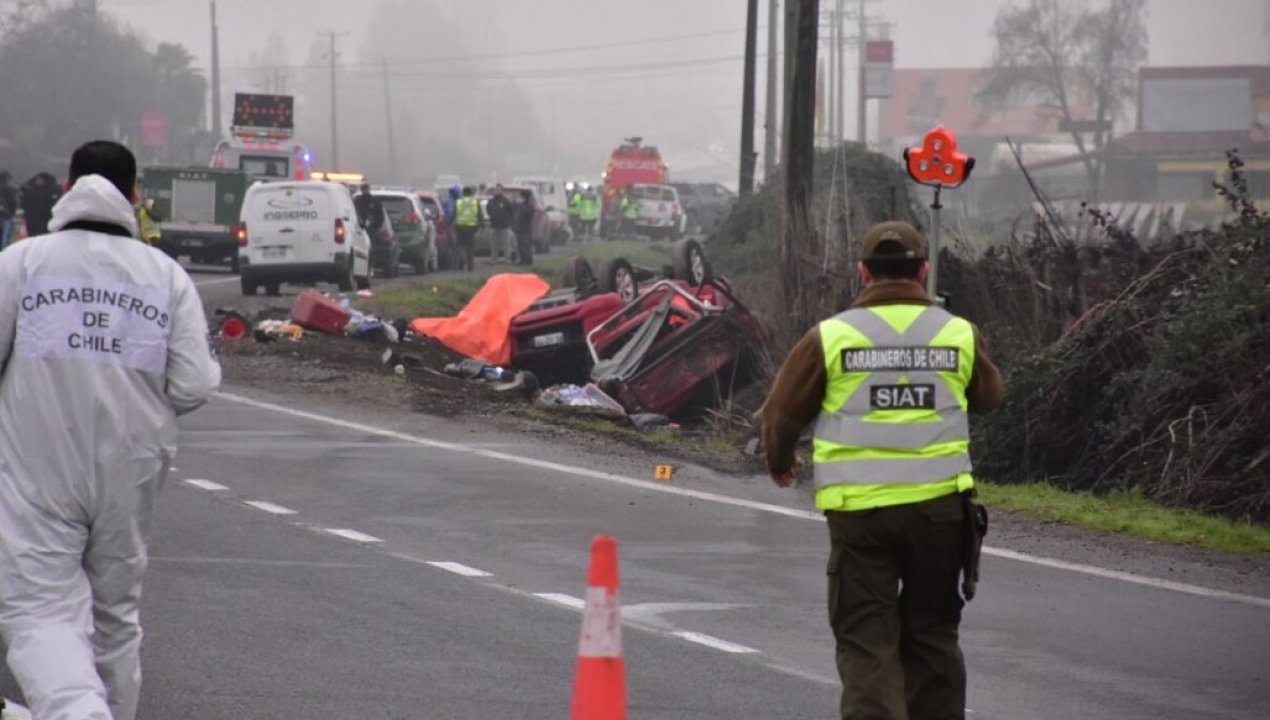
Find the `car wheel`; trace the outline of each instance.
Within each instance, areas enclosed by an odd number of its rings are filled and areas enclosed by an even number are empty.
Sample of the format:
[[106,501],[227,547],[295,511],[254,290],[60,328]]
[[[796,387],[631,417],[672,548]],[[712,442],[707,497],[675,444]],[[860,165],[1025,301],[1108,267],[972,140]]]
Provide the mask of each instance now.
[[564,273],[564,286],[579,289],[593,289],[596,283],[596,278],[592,267],[586,259],[579,256],[574,258],[566,267]]
[[240,278],[241,289],[244,296],[256,296],[258,287],[257,283],[246,275],[242,275]]
[[698,241],[693,239],[685,239],[678,242],[674,249],[674,279],[685,281],[694,286],[700,286],[709,280],[712,276],[712,271],[706,257],[703,249]]
[[280,293],[280,283],[276,281],[265,283],[265,291],[268,296],[278,296]]
[[630,263],[624,259],[619,257],[607,261],[602,265],[598,279],[598,289],[604,293],[617,293],[624,303],[633,301],[639,294],[638,284],[634,269]]
[[337,280],[338,289],[342,292],[348,292],[353,291],[356,285],[356,280],[354,276],[354,260],[351,256],[346,267],[342,270],[340,275]]

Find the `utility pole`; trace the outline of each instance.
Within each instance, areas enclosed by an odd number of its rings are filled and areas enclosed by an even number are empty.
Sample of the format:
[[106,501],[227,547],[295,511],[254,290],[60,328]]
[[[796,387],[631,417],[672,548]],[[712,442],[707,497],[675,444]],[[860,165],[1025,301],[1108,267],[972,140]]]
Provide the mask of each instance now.
[[381,58],[381,62],[385,107],[387,142],[390,172],[393,182],[399,182],[397,159],[397,151],[396,151],[390,88],[389,84],[388,67],[386,58]]
[[210,0],[211,40],[211,129],[215,141],[219,143],[223,138],[221,107],[220,76],[218,30],[215,0]]
[[331,170],[339,170],[338,133],[337,75],[337,65],[338,55],[336,47],[337,37],[348,34],[331,32],[319,33],[329,36],[330,84],[330,102]]
[[739,197],[744,198],[751,196],[753,192],[756,158],[754,148],[755,94],[756,72],[756,55],[758,12],[758,0],[747,0],[747,13],[741,129],[740,158]]
[[857,138],[860,143],[867,146],[867,100],[865,84],[868,33],[866,0],[859,0],[858,20],[859,24],[858,31],[859,59],[857,105]]
[[843,142],[845,138],[845,108],[844,104],[845,92],[845,65],[844,0],[836,0],[836,20],[833,26],[838,36],[835,44],[837,56],[837,89],[835,109],[835,115],[837,119],[835,130],[835,145]]
[[776,162],[777,142],[777,58],[778,43],[777,38],[777,29],[779,17],[779,0],[768,0],[767,72],[766,78],[764,158],[764,182],[772,181]]
[[815,136],[815,110],[819,14],[819,0],[787,0],[785,42],[785,100],[782,123],[784,132],[783,163],[786,172],[785,195],[785,225],[781,251],[784,310],[798,324],[808,322],[804,294],[811,284],[803,282],[802,255],[811,226],[809,213],[812,188]]
[[829,25],[828,56],[826,66],[826,80],[824,90],[826,97],[826,125],[824,133],[825,146],[832,146],[835,141],[838,106],[836,75],[837,71],[836,58],[841,49],[837,29],[838,24],[836,6],[829,8]]

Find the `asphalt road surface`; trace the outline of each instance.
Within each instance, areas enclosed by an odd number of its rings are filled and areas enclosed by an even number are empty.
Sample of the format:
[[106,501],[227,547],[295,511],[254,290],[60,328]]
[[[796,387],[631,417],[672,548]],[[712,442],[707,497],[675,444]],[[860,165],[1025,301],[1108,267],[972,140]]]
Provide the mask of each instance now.
[[[761,482],[692,471],[667,484],[651,480],[651,467],[619,457],[604,457],[461,421],[389,415],[307,399],[238,394],[229,392],[182,421],[183,445],[158,514],[144,608],[146,676],[140,718],[561,718],[568,710],[589,544],[595,534],[613,534],[620,543],[624,636],[631,718],[835,718],[838,688],[824,606],[827,532],[804,498]],[[971,720],[1258,718],[1270,704],[1270,600],[997,551],[985,558],[980,596],[966,609],[962,641],[969,667]],[[0,672],[0,694],[17,698],[12,679]]]

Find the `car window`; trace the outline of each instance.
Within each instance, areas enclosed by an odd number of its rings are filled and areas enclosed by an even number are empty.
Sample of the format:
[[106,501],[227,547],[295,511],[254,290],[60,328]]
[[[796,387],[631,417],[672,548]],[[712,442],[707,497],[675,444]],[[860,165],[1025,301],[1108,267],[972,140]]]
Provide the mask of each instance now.
[[666,187],[668,188],[662,188],[661,199],[666,202],[673,202],[677,201],[676,191],[672,188]]
[[416,211],[415,210],[409,198],[397,196],[379,196],[378,198],[391,219],[394,221],[399,221],[407,215]]

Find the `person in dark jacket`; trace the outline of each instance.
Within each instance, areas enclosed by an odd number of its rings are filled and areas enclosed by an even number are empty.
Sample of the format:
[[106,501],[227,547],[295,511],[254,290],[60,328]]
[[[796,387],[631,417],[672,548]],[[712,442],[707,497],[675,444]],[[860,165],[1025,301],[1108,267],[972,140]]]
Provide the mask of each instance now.
[[520,193],[513,222],[513,228],[516,238],[518,258],[518,264],[528,266],[533,265],[533,231],[535,216],[535,209],[532,192],[525,190]]
[[495,261],[502,261],[505,257],[510,262],[513,251],[512,242],[514,234],[512,228],[517,206],[505,195],[503,184],[496,184],[493,194],[487,202],[486,211],[493,233],[491,248],[491,255]]
[[52,209],[61,196],[61,190],[55,178],[47,172],[40,172],[28,180],[21,188],[21,206],[26,222],[29,237],[48,234],[48,225],[52,217]]

